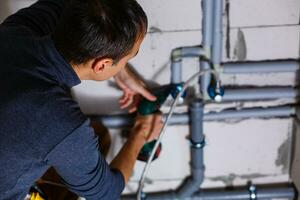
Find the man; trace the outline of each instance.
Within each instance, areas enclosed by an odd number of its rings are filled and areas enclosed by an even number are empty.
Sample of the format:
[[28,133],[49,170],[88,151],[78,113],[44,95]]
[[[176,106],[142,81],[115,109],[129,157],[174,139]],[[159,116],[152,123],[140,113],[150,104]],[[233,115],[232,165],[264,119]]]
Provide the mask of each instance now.
[[129,107],[131,112],[135,110],[139,93],[150,100],[156,100],[145,88],[143,84],[125,68],[126,63],[137,54],[147,29],[147,18],[141,7],[133,0],[41,0],[27,8],[23,9],[6,19],[0,26],[0,90],[2,94],[0,101],[0,199],[24,199],[34,181],[41,177],[48,168],[54,167],[67,187],[75,193],[88,199],[104,199],[113,200],[119,197],[130,175],[138,153],[143,145],[148,141],[156,137],[162,126],[160,115],[153,115],[146,117],[138,116],[129,138],[113,161],[108,165],[98,150],[98,140],[90,126],[90,121],[83,115],[77,103],[72,98],[70,94],[70,88],[80,83],[80,80],[94,80],[101,81],[113,77],[124,92],[120,102],[122,108]]

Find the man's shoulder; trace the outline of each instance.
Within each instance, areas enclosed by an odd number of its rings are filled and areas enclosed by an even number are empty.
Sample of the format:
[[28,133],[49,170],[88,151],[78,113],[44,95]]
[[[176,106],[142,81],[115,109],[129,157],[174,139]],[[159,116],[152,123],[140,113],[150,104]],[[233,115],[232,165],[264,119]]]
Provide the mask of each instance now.
[[[9,149],[13,147],[15,152],[27,149],[23,154],[26,154],[30,157],[41,158],[47,154],[52,148],[71,134],[80,126],[83,124],[86,118],[80,109],[77,102],[73,100],[68,91],[58,85],[49,85],[51,84],[38,87],[23,88],[22,90],[16,91],[7,91],[6,95],[2,98],[0,98],[0,131],[2,134],[0,138],[0,143]],[[17,144],[13,144],[15,140]]]
[[61,86],[56,85],[51,87],[48,90],[47,95],[44,99],[44,101],[43,110],[49,114],[50,115],[56,115],[56,116],[65,120],[71,119],[72,120],[76,119],[76,121],[79,120],[83,122],[85,119],[84,115],[81,110],[77,101],[72,97],[71,92],[70,90],[65,88]]
[[81,110],[77,101],[72,97],[70,89],[68,89],[60,85],[53,84],[49,84],[42,87],[38,87],[35,91],[34,88],[31,92],[34,99],[32,102],[33,105],[37,100],[38,104],[34,106],[36,106],[39,111],[39,115],[44,116],[48,115],[54,120],[58,120],[61,122],[70,120],[83,122],[85,119],[85,117]]
[[25,87],[7,94],[6,98],[2,98],[0,101],[1,105],[0,110],[3,114],[9,115],[11,119],[19,120],[15,124],[20,124],[25,127],[32,128],[36,132],[43,134],[47,132],[54,135],[58,133],[63,134],[67,134],[71,132],[83,123],[86,119],[80,108],[78,103],[72,98],[70,91],[59,85],[51,84],[36,84],[31,86]]
[[28,38],[34,38],[33,35],[32,31],[28,30],[26,27],[22,26],[16,26],[13,24],[0,24],[0,38],[3,40],[15,40],[22,41],[25,37],[28,41]]

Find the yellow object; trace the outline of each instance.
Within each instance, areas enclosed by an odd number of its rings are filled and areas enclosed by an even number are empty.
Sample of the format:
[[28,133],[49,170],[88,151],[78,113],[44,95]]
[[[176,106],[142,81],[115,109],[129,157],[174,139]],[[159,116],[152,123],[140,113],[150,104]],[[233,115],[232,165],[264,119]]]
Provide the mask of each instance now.
[[35,193],[31,193],[30,200],[44,200],[40,195],[39,193],[33,192]]

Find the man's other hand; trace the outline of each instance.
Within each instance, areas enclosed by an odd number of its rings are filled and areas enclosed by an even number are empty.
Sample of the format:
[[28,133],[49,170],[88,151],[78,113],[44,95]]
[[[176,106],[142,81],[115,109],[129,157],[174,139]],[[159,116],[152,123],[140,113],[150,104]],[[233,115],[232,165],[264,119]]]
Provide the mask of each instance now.
[[158,112],[153,114],[145,116],[138,115],[136,118],[135,123],[133,129],[131,133],[131,136],[135,136],[142,137],[145,141],[145,143],[153,140],[158,137],[162,128],[163,124],[162,117],[162,113]]
[[145,85],[141,79],[136,75],[126,66],[126,67],[121,70],[118,74],[114,76],[115,80],[117,84],[123,91],[123,95],[120,99],[119,101],[121,109],[123,109],[128,108],[129,113],[135,112],[137,108],[137,106],[142,96],[147,99],[151,101],[155,101],[156,97],[149,92],[145,87]]

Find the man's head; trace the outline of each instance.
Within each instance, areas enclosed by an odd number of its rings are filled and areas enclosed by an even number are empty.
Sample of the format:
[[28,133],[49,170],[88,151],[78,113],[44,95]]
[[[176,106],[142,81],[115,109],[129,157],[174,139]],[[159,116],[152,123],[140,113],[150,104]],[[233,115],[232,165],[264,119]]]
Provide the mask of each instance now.
[[[88,64],[97,74],[91,79],[98,80],[103,80],[109,78],[120,70],[126,62],[136,54],[147,30],[147,17],[143,10],[135,0],[70,0],[70,1],[53,35],[54,42],[59,51],[72,66],[78,66],[84,64]],[[111,67],[111,73],[105,75],[104,71]],[[101,78],[101,72],[103,75]]]

